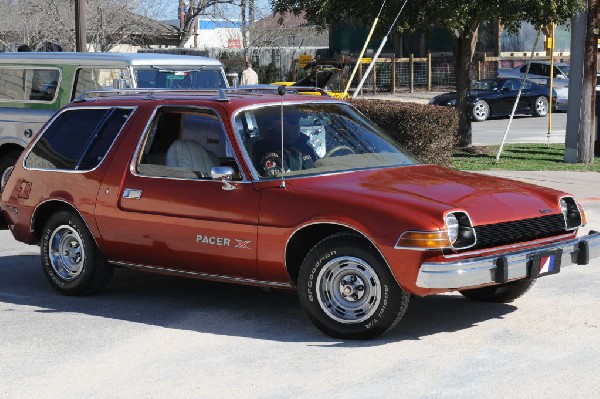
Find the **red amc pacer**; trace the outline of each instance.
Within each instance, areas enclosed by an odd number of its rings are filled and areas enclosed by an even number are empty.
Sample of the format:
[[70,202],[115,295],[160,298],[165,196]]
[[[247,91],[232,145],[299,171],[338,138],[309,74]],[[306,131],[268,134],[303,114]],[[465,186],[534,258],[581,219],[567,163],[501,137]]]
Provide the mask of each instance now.
[[540,276],[557,273],[568,264],[584,265],[600,255],[600,232],[577,238],[577,230],[586,224],[583,209],[570,194],[524,183],[421,164],[348,103],[325,97],[236,91],[192,92],[121,90],[117,93],[89,93],[55,114],[21,156],[11,174],[2,177],[2,215],[17,241],[40,245],[43,270],[51,285],[66,296],[96,293],[108,284],[115,266],[197,278],[297,290],[305,314],[321,330],[330,336],[353,339],[373,338],[395,327],[406,311],[410,297],[457,291],[474,301],[509,302],[524,294]]

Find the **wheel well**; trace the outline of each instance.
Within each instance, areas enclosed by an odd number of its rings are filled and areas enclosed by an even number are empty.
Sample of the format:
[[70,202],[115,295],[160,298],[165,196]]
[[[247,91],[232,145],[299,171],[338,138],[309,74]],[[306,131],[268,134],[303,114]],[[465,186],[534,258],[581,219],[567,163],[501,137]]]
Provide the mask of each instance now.
[[23,147],[17,144],[14,144],[10,143],[12,144],[7,144],[0,146],[0,159],[1,159],[8,154],[15,151],[19,152],[19,153],[23,151],[24,149]]
[[297,284],[301,264],[308,253],[318,242],[332,235],[343,232],[347,232],[363,238],[372,247],[372,243],[357,231],[342,225],[322,223],[323,224],[315,224],[307,226],[295,232],[288,242],[286,249],[286,267],[289,275],[294,284]]
[[60,210],[71,210],[77,213],[75,209],[70,205],[64,202],[60,201],[48,201],[37,208],[33,217],[32,232],[34,237],[39,241],[42,235],[42,230],[50,217],[54,214]]

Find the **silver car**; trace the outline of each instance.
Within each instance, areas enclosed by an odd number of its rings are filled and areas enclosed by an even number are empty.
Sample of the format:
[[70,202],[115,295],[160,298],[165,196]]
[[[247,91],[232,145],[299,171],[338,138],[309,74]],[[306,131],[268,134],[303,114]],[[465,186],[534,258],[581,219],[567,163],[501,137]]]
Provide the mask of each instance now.
[[[527,79],[540,84],[549,84],[551,64],[545,61],[535,61],[531,63],[529,71],[527,75]],[[568,86],[570,67],[568,64],[560,63],[554,63],[553,74],[553,86],[557,89]],[[498,77],[505,78],[520,78],[524,77],[527,68],[527,64],[524,64],[511,69],[498,69]]]

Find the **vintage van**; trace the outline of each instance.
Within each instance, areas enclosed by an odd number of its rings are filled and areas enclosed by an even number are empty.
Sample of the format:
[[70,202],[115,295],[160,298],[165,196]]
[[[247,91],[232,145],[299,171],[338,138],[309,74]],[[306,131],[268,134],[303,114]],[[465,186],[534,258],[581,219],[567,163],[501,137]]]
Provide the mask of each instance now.
[[110,88],[203,89],[225,88],[229,86],[222,65],[218,60],[204,57],[176,55],[125,53],[26,52],[28,53],[0,53],[0,176],[7,168],[15,163],[19,155],[31,139],[54,112],[87,91]]

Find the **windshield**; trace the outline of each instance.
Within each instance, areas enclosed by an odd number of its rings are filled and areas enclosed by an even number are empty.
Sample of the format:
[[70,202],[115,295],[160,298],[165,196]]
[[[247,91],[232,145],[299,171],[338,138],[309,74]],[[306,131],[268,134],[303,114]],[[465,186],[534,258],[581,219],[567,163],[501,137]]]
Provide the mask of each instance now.
[[137,83],[137,88],[152,88],[175,89],[205,89],[226,88],[227,86],[222,71],[220,67],[188,66],[167,67],[157,66],[145,67],[135,68],[134,72]]
[[472,82],[471,87],[471,91],[487,91],[500,90],[505,82],[504,80],[488,79],[479,80]]
[[[349,105],[333,103],[285,104],[281,118],[282,108],[278,106],[269,106],[243,111],[237,114],[235,120],[236,130],[257,173],[262,178],[270,178],[280,176],[303,176],[362,169],[410,165],[417,163],[416,159]],[[283,123],[283,156],[282,153],[282,121]]]
[[568,78],[570,73],[570,66],[568,65],[561,65],[556,68],[557,69],[554,73],[555,77],[557,74],[561,74]]

